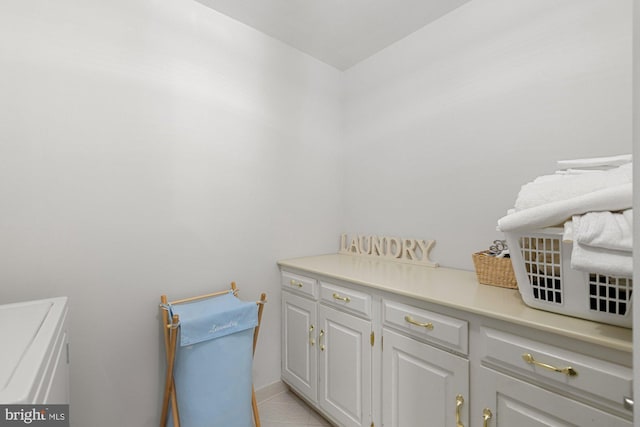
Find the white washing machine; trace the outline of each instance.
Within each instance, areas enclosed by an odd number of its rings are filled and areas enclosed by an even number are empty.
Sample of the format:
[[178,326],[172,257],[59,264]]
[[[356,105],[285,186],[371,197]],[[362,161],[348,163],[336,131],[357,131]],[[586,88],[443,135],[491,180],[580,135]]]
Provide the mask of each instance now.
[[4,305],[0,305],[0,404],[69,404],[69,378],[68,329],[67,325],[68,309],[67,297],[59,297]]

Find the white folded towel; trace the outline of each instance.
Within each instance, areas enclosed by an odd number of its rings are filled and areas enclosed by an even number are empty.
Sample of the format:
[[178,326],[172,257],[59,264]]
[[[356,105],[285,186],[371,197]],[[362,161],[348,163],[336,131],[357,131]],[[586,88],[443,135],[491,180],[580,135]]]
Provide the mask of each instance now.
[[[571,258],[571,269],[614,276],[632,277],[633,271],[632,246],[633,246],[632,209],[627,209],[621,213],[617,213],[605,211],[601,212],[589,212],[583,215],[574,215],[572,220],[565,223],[565,239],[571,229],[573,244]],[[571,226],[567,226],[570,222]]]
[[631,252],[610,250],[579,244],[574,241],[571,257],[571,268],[576,270],[612,276],[632,277],[633,273],[633,258]]
[[616,168],[604,171],[600,170],[587,173],[564,173],[542,176],[529,183],[522,186],[515,203],[515,209],[518,211],[562,200],[566,200],[603,189],[633,182],[632,165],[629,163]]
[[633,244],[633,238],[632,209],[627,209],[621,213],[605,211],[601,212],[589,212],[583,215],[579,215],[573,216],[573,240],[581,245],[611,250],[631,252]]
[[560,169],[581,168],[598,169],[596,168],[605,169],[618,166],[632,162],[632,155],[630,154],[611,156],[581,159],[563,160],[557,161],[557,164]]
[[558,200],[526,209],[515,211],[498,220],[498,227],[499,231],[527,230],[558,225],[562,224],[574,215],[578,215],[593,211],[618,211],[632,208],[632,183],[628,183],[598,190],[563,200]]

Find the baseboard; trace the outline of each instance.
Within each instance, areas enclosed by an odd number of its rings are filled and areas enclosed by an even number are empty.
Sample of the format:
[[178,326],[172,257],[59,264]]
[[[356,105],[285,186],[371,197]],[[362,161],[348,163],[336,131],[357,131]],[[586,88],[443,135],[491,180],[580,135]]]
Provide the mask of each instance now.
[[256,400],[258,404],[271,398],[287,390],[287,386],[281,381],[279,380],[273,383],[255,390],[256,396]]

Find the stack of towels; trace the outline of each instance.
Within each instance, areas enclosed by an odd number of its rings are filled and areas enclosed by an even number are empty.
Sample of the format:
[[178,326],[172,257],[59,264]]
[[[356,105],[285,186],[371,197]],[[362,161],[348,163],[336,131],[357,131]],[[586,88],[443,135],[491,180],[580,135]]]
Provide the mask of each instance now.
[[559,170],[553,175],[541,176],[521,188],[514,207],[507,215],[498,221],[498,229],[503,232],[518,231],[528,231],[553,226],[564,226],[564,240],[573,242],[571,261],[571,269],[614,276],[632,277],[632,162],[631,155],[558,161]]

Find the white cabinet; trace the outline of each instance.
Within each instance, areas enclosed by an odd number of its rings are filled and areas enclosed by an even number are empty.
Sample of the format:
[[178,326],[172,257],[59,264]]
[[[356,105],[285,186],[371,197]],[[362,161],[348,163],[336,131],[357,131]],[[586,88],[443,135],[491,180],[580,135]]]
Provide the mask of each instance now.
[[455,426],[459,421],[467,426],[468,414],[468,405],[465,401],[469,394],[468,360],[384,328],[383,335],[384,342],[382,368],[382,413],[384,427],[406,427]]
[[544,343],[526,336],[513,334],[492,328],[482,327],[480,331],[481,344],[479,350],[482,367],[480,379],[484,393],[480,398],[484,411],[491,410],[493,421],[488,420],[486,426],[575,426],[631,426],[630,414],[623,406],[624,397],[632,394],[632,369],[586,354]]
[[369,426],[371,421],[371,337],[371,322],[320,304],[319,311],[319,327],[318,346],[320,352],[319,367],[319,388],[318,399],[320,408],[325,411],[342,426]]
[[371,311],[371,296],[329,283],[320,283],[309,277],[283,272],[282,283],[282,380],[305,398],[320,411],[340,426],[349,427],[369,427],[371,423],[372,385],[372,323],[367,317]]
[[575,426],[586,427],[631,427],[633,422],[604,411],[596,407],[582,403],[558,393],[543,389],[534,385],[485,368],[483,368],[485,401],[487,397],[491,402],[482,412],[477,414],[478,425],[489,427],[571,427]]
[[[400,302],[386,297],[382,302],[383,341],[382,356],[382,416],[383,424],[388,427],[452,426],[466,423],[468,418],[469,376],[469,362],[466,357],[468,349],[468,322],[466,321]],[[445,349],[438,349],[436,345]]]
[[[632,426],[632,412],[624,407],[624,398],[632,396],[631,333],[626,329],[533,309],[524,305],[517,291],[478,284],[473,272],[406,265],[346,255],[325,255],[281,262],[283,296],[282,379],[306,399],[320,412],[340,427],[432,427],[448,426],[481,427],[561,427]],[[375,346],[371,336],[375,332]]]
[[282,301],[282,378],[299,392],[312,401],[317,401],[317,354],[315,346],[316,333],[315,329],[317,325],[316,316],[316,302],[288,292],[283,292]]

